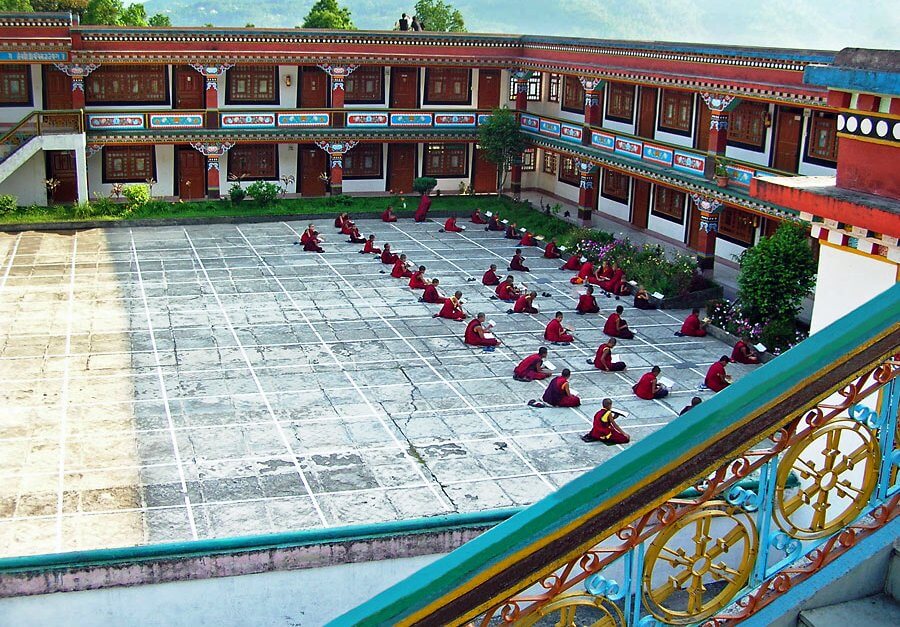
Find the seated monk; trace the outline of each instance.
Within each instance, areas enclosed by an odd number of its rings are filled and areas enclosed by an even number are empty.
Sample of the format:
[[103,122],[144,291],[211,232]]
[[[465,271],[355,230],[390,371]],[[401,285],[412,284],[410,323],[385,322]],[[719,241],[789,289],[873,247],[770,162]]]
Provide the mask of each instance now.
[[618,342],[615,338],[611,338],[605,343],[600,345],[597,350],[593,363],[594,367],[603,371],[609,372],[622,371],[626,369],[626,364],[620,361],[612,362],[612,351]]
[[399,258],[399,256],[391,252],[390,243],[386,243],[380,257],[382,264],[394,264]]
[[445,221],[444,230],[447,232],[461,232],[465,229],[463,227],[457,226],[455,217],[450,217]]
[[543,361],[546,357],[549,350],[545,347],[540,347],[538,353],[528,356],[519,363],[514,370],[513,374],[513,378],[518,381],[526,381],[541,380],[550,376],[553,372],[543,367]]
[[644,374],[632,388],[637,397],[646,400],[661,399],[668,395],[668,389],[657,382],[657,378],[661,371],[660,367],[654,365],[650,372]]
[[704,381],[706,387],[715,392],[719,392],[732,383],[728,374],[726,373],[725,366],[730,360],[729,356],[723,355],[718,361],[712,364],[709,368]]
[[488,225],[485,229],[487,231],[503,231],[504,228],[500,221],[499,215],[495,214],[489,218]]
[[563,326],[562,321],[564,316],[562,312],[557,311],[554,318],[548,324],[545,329],[544,336],[545,340],[556,343],[569,343],[574,341],[574,336],[569,332],[573,330]]
[[493,337],[488,336],[491,327],[485,325],[485,314],[480,312],[467,326],[464,336],[464,342],[469,345],[478,346],[496,346],[500,344],[499,340]]
[[354,224],[349,230],[349,236],[348,243],[353,243],[357,244],[366,242],[366,239],[362,237],[357,227]]
[[506,302],[513,302],[521,295],[521,291],[514,286],[514,280],[511,275],[498,285],[495,291],[496,294],[499,299]]
[[394,264],[390,275],[395,278],[408,278],[412,277],[412,271],[408,267],[408,262],[405,254],[401,254]]
[[522,236],[518,244],[520,246],[537,246],[537,241],[534,237],[530,232],[526,231]]
[[592,313],[599,313],[600,309],[594,296],[594,289],[592,285],[588,285],[587,290],[585,294],[580,295],[576,309],[576,313],[582,315]]
[[413,272],[409,282],[409,287],[412,289],[425,289],[428,284],[425,277],[426,266],[419,266],[417,270]]
[[583,436],[582,440],[586,442],[593,442],[598,441],[607,445],[624,444],[629,442],[630,438],[615,422],[615,416],[620,415],[612,410],[612,401],[609,397],[602,400],[602,409],[595,414],[591,431]]
[[588,281],[593,274],[594,268],[593,264],[584,257],[581,257],[582,262],[577,275],[570,280],[571,283],[576,284],[582,284]]
[[508,269],[517,271],[528,272],[529,268],[524,265],[524,258],[522,255],[521,250],[517,248],[513,257],[512,258]]
[[335,228],[342,229],[344,228],[345,223],[348,218],[348,213],[341,213],[334,219],[334,224]]
[[626,339],[634,339],[634,333],[628,327],[627,322],[620,317],[624,310],[621,305],[616,307],[616,311],[609,316],[604,326],[603,332],[608,336]]
[[445,304],[449,299],[443,296],[438,289],[439,281],[437,278],[433,278],[429,284],[425,286],[422,301],[427,303],[438,304]]
[[350,219],[348,214],[344,213],[343,216],[344,216],[340,231],[344,235],[350,235],[352,231],[356,226],[354,222]]
[[362,252],[369,254],[379,254],[382,252],[381,249],[375,246],[375,235],[371,234],[365,242]]
[[310,223],[309,225],[300,236],[300,245],[306,245],[310,238],[315,237],[317,233],[313,223]]
[[679,416],[683,415],[695,407],[702,403],[702,399],[696,396],[692,398],[691,403],[683,408],[679,413]]
[[491,264],[489,269],[485,272],[482,279],[482,283],[487,286],[495,286],[500,284],[500,280],[496,273],[497,268],[496,264]]
[[464,320],[467,316],[461,306],[462,304],[462,291],[456,291],[454,296],[445,299],[442,309],[439,312],[435,317],[439,317],[459,321]]
[[539,312],[538,308],[534,306],[534,300],[538,294],[535,291],[521,294],[516,300],[512,312],[516,313],[535,314]]
[[708,334],[705,329],[705,325],[700,321],[698,308],[694,308],[684,321],[680,331],[674,334],[678,336],[700,337],[704,337]]
[[506,226],[504,238],[509,239],[519,239],[519,234],[516,228],[516,223],[511,223]]
[[545,245],[543,257],[550,259],[556,259],[560,257],[559,251],[554,239],[552,239]]
[[615,263],[613,263],[612,270],[612,277],[600,284],[601,288],[610,293],[616,295],[627,295],[630,291],[630,286],[624,282],[624,271]]
[[553,379],[543,395],[542,400],[547,404],[556,407],[576,407],[580,406],[580,398],[570,393],[569,384],[570,370],[567,368],[562,371],[561,375]]
[[634,305],[637,309],[644,310],[653,310],[658,309],[656,305],[651,303],[649,293],[641,286],[636,292],[634,296]]
[[603,264],[594,268],[592,275],[586,280],[595,285],[600,286],[611,278],[614,273],[608,263],[604,262]]
[[568,260],[559,270],[571,271],[578,271],[581,266],[581,259],[580,255],[576,253],[571,255]]
[[731,356],[731,360],[736,363],[747,364],[759,364],[760,362],[759,355],[751,346],[748,339],[746,337],[742,337],[735,345]]
[[381,218],[383,222],[389,222],[389,223],[397,221],[397,217],[393,213],[392,205],[391,207],[390,204],[382,214]]
[[320,253],[324,252],[320,245],[322,238],[319,236],[317,231],[313,230],[311,234],[304,245],[304,251],[308,251]]
[[431,205],[431,199],[426,191],[422,196],[419,204],[414,216],[414,222],[424,222],[427,218],[427,214]]
[[480,208],[476,208],[471,216],[471,222],[475,224],[488,224],[481,215],[480,212]]

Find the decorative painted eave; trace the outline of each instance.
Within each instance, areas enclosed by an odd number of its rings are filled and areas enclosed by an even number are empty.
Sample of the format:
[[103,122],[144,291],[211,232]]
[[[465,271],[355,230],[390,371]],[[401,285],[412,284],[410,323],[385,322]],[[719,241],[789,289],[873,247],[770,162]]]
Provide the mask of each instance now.
[[270,130],[238,130],[222,129],[189,131],[87,132],[87,142],[89,146],[143,144],[151,143],[164,144],[176,144],[197,142],[214,143],[311,143],[324,140],[331,141],[410,142],[426,142],[440,140],[471,142],[477,140],[477,131],[473,129],[396,129],[322,128],[324,129]]
[[46,13],[38,12],[31,12],[29,13],[0,13],[0,28],[15,28],[19,27],[34,28],[58,28],[63,27],[68,28],[73,25],[73,18],[71,13],[53,12]]

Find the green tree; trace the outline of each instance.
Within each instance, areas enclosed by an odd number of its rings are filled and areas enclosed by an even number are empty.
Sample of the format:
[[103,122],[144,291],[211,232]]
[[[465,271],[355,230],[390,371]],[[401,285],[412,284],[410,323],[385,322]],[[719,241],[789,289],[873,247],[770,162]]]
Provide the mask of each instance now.
[[478,127],[478,147],[482,155],[489,161],[496,164],[501,175],[498,191],[503,189],[508,172],[508,166],[520,160],[526,147],[525,140],[520,130],[516,116],[507,107],[493,110],[491,117]]
[[152,16],[148,19],[148,25],[155,27],[171,27],[172,25],[170,18],[166,15],[161,13],[157,13]]
[[430,31],[453,32],[466,32],[463,16],[460,11],[442,0],[418,0],[415,4],[415,14],[423,24],[425,29]]
[[119,0],[89,0],[83,16],[82,23],[92,25],[117,25],[124,8],[123,3]]
[[792,323],[802,308],[802,299],[815,288],[816,265],[809,243],[809,239],[805,228],[793,222],[783,222],[771,237],[763,237],[757,245],[744,251],[738,258],[740,265],[738,283],[742,312],[754,323]]
[[126,8],[121,14],[119,18],[119,24],[127,26],[148,26],[148,18],[143,4],[137,3],[133,3]]
[[30,0],[33,10],[39,12],[71,12],[81,16],[87,9],[88,0]]
[[304,20],[302,28],[314,28],[344,30],[357,30],[351,19],[351,13],[349,9],[345,7],[341,7],[336,0],[318,0],[313,5]]
[[28,0],[0,0],[0,11],[7,12],[30,12],[34,11],[31,2]]

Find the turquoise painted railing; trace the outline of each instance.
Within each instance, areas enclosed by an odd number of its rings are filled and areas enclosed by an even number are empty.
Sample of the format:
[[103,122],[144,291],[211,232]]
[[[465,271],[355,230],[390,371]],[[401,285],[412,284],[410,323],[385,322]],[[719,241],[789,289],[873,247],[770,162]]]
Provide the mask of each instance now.
[[[561,625],[589,623],[606,625],[735,624],[753,616],[834,561],[854,550],[854,546],[880,532],[895,537],[900,526],[900,490],[897,416],[900,403],[900,288],[899,284],[605,463],[334,621],[333,625],[380,625],[531,624],[557,614]],[[739,486],[740,481],[755,474],[760,480],[755,489]],[[796,473],[800,485],[790,487],[790,473]],[[679,494],[693,485],[696,496]]]

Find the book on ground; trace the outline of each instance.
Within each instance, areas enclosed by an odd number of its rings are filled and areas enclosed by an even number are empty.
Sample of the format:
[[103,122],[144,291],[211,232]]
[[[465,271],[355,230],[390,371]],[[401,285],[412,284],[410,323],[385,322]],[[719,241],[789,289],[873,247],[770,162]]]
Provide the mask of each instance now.
[[572,395],[578,396],[578,392],[570,387],[569,389],[569,393]]
[[658,382],[664,386],[668,389],[673,389],[675,385],[674,381],[668,378],[664,377],[659,377]]
[[637,282],[633,280],[629,280],[628,283],[633,286],[637,286]]
[[663,294],[659,292],[653,292],[651,295],[652,297],[656,299],[661,300],[664,298],[664,294]]
[[760,343],[759,343],[754,346],[754,347],[757,351],[761,353],[766,352],[767,348],[764,344]]
[[525,233],[526,231],[526,229],[525,228],[521,228],[518,230],[522,233]]
[[486,323],[487,327],[490,328],[494,327],[496,323],[492,320],[488,320]]
[[559,246],[558,249],[558,250],[562,251],[566,251],[567,249],[567,248],[563,246]]
[[504,224],[509,224],[509,220],[502,220],[501,223]]
[[613,353],[611,353],[611,361],[614,362],[622,361],[622,359],[620,355]]
[[485,332],[484,334],[484,338],[487,339],[493,339],[495,338],[494,334],[489,332]]
[[544,236],[540,235],[538,235],[534,238],[539,241],[544,241]]
[[489,211],[484,213],[488,217],[492,217],[493,215],[493,213]]
[[544,360],[543,362],[543,366],[547,369],[551,370],[555,370],[555,366],[550,361]]

